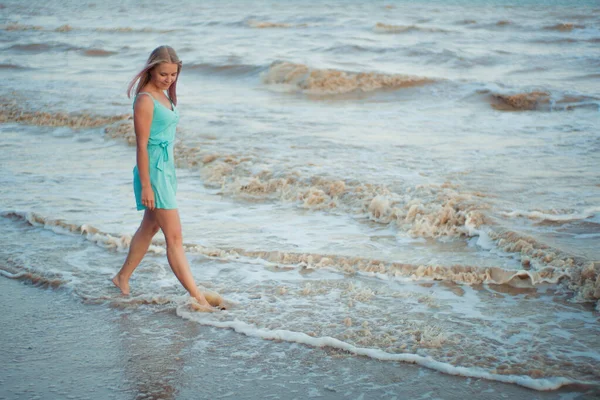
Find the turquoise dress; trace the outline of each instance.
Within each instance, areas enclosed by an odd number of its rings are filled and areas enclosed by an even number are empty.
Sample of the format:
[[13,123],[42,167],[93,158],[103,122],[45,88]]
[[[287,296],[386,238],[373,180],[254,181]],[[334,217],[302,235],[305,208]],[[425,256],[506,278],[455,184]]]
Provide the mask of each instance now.
[[[175,106],[171,100],[172,110],[166,107],[147,92],[141,92],[134,98],[134,107],[135,101],[139,95],[146,94],[152,98],[154,103],[154,109],[147,148],[148,150],[150,183],[155,195],[155,207],[161,209],[177,209],[176,196],[177,185],[173,152],[176,127],[179,120],[179,115]],[[133,170],[133,183],[135,196],[136,200],[137,210],[143,210],[147,208],[142,204],[142,188],[137,165]]]

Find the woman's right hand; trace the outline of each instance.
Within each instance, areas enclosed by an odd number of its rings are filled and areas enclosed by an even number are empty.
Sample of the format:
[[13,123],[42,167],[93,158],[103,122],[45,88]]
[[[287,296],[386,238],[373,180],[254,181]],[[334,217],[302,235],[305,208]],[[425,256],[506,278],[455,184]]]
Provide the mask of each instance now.
[[154,210],[155,206],[154,192],[151,186],[147,186],[149,187],[143,187],[142,190],[142,203],[146,208],[150,210]]

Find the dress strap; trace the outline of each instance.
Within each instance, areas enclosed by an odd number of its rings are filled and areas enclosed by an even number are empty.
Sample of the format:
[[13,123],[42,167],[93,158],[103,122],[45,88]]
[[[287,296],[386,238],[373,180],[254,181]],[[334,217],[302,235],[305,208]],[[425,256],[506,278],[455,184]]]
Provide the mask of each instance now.
[[156,99],[148,92],[139,92],[136,96],[136,97],[142,94],[146,94],[150,96],[154,101]]
[[[155,98],[154,98],[152,94],[148,92],[139,92],[136,96],[134,100],[134,105],[137,98],[140,95],[145,94],[149,96],[154,100],[152,101],[159,102],[162,106],[162,103]],[[171,105],[171,107],[169,110],[174,112],[175,110],[175,105],[169,95],[166,96],[169,101]]]
[[156,103],[156,99],[148,92],[139,92],[135,97],[133,101],[132,109],[135,109],[135,104],[139,95],[141,95],[145,94],[149,96],[150,96],[154,103],[155,101]]

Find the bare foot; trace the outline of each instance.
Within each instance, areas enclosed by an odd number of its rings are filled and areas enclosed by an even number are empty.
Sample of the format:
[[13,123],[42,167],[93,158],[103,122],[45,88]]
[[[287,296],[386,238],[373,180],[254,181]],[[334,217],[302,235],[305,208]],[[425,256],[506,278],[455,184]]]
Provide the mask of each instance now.
[[228,308],[227,307],[223,298],[218,293],[211,291],[206,290],[208,291],[203,291],[201,292],[204,296],[208,303],[212,306],[220,310],[224,310]]
[[130,292],[129,287],[129,282],[122,279],[121,278],[119,274],[117,274],[113,279],[112,277],[112,281],[115,286],[120,289],[122,294],[125,295],[129,295]]
[[207,300],[203,293],[201,291],[197,291],[197,293],[196,294],[192,296],[201,306],[209,307],[213,307],[212,306]]
[[196,311],[203,312],[212,312],[216,311],[208,302],[205,304],[199,304],[199,300],[197,298],[193,297],[192,296],[192,301],[190,304],[191,308]]

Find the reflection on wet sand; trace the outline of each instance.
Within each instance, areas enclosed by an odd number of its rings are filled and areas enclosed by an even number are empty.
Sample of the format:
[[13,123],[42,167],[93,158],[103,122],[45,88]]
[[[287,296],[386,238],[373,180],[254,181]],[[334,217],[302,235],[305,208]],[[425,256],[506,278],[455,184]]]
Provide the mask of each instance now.
[[[136,394],[136,399],[163,399],[167,400],[177,398],[177,387],[182,378],[180,373],[184,366],[184,354],[189,354],[191,341],[185,337],[193,337],[193,332],[189,332],[190,336],[183,337],[173,329],[174,324],[167,324],[164,320],[153,322],[151,326],[145,325],[140,325],[140,317],[129,313],[124,313],[114,320],[121,333],[119,337],[122,356],[124,360],[124,381],[129,383]],[[198,329],[191,324],[184,323],[186,331]],[[140,309],[131,311],[138,314]],[[172,310],[164,310],[170,314]],[[146,325],[148,319],[144,318]]]

